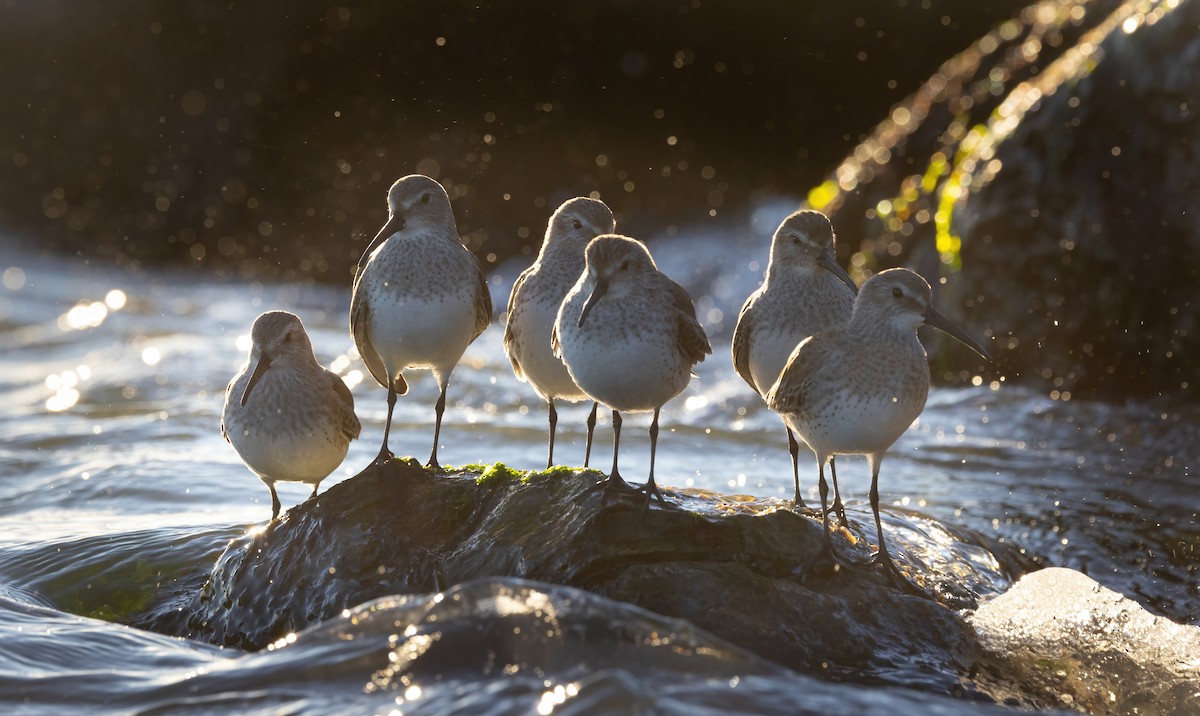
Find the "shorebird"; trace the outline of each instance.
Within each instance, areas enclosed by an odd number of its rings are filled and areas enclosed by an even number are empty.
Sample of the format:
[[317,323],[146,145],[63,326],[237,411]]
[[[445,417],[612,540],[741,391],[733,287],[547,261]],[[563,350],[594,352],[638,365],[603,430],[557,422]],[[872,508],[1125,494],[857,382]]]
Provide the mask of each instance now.
[[433,447],[428,465],[439,469],[437,454],[449,376],[469,344],[489,325],[493,308],[487,284],[477,259],[460,241],[448,195],[439,183],[424,175],[408,175],[394,182],[388,193],[389,219],[368,246],[359,262],[353,289],[350,318],[351,329],[358,351],[371,374],[388,392],[388,409],[383,441],[376,463],[392,458],[387,442],[397,395],[404,395],[408,388],[403,369],[430,369],[439,386]]
[[[819,211],[804,210],[791,213],[779,226],[773,235],[765,281],[743,304],[734,332],[732,350],[734,367],[740,376],[761,396],[765,396],[779,376],[796,346],[806,338],[820,331],[845,323],[850,316],[857,288],[847,273],[837,263],[835,249],[836,238],[830,220]],[[794,505],[805,509],[799,482],[799,444],[789,426],[787,432],[795,486]],[[831,459],[830,468],[834,486],[834,509],[844,525],[846,521],[838,487],[835,466]]]
[[574,382],[593,400],[611,407],[614,433],[613,467],[608,478],[600,484],[606,493],[634,491],[621,477],[618,467],[621,412],[653,412],[649,476],[642,489],[648,502],[653,497],[666,504],[655,482],[654,465],[661,407],[684,390],[690,379],[692,367],[712,351],[710,344],[696,316],[694,304],[684,288],[659,271],[645,245],[635,239],[612,234],[597,237],[586,246],[586,269],[565,298],[556,319],[552,340],[556,353],[562,358]]
[[[921,276],[907,269],[889,269],[873,276],[860,288],[849,323],[818,333],[799,345],[767,397],[768,405],[815,451],[820,473],[835,454],[861,454],[866,456],[873,475],[869,497],[877,528],[878,560],[890,582],[920,593],[898,571],[887,550],[879,517],[878,470],[885,453],[921,413],[927,398],[931,378],[926,353],[915,332],[923,323],[941,329],[990,362],[988,351],[931,307],[931,287]],[[823,514],[824,548],[819,558],[833,559],[827,514]],[[822,512],[826,506],[827,492],[821,479]]]
[[277,518],[281,507],[275,488],[276,481],[310,482],[314,497],[321,481],[343,462],[350,442],[360,435],[361,425],[355,414],[352,394],[340,377],[318,364],[309,338],[299,317],[285,311],[269,311],[256,318],[251,331],[252,344],[247,363],[227,386],[221,425],[222,436],[231,443],[247,466],[268,486],[272,500],[272,519]]
[[[562,360],[551,350],[551,333],[560,307],[567,293],[583,273],[585,261],[584,253],[588,243],[596,236],[613,232],[615,224],[611,209],[601,201],[584,197],[577,197],[564,202],[550,218],[537,260],[517,278],[509,298],[503,346],[518,379],[529,383],[548,404],[549,431],[547,468],[554,465],[554,447],[557,418],[555,398],[575,403],[589,398],[573,381]],[[594,401],[587,423],[584,466],[588,468],[598,405]]]

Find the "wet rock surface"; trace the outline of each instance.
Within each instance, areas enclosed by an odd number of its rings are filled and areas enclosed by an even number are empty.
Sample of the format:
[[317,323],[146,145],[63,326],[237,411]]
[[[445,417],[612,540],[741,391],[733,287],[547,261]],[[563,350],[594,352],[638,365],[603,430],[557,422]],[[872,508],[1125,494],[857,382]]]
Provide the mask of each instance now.
[[[1024,708],[1082,710],[1094,713],[1183,713],[1200,709],[1200,628],[1172,623],[1071,569],[1053,568],[1027,574],[1012,589],[1008,576],[999,581],[989,565],[1018,563],[998,546],[925,522],[916,529],[929,544],[953,545],[933,558],[898,527],[901,517],[885,513],[896,560],[936,601],[897,591],[870,562],[869,513],[851,508],[851,526],[833,534],[841,569],[795,573],[821,549],[820,520],[793,511],[787,502],[666,488],[669,509],[621,499],[605,501],[594,488],[601,474],[564,468],[523,474],[499,465],[435,473],[408,459],[376,466],[289,511],[279,520],[230,542],[207,578],[132,620],[134,626],[249,650],[261,649],[309,627],[343,622],[372,599],[416,594],[434,622],[440,594],[457,595],[464,584],[492,584],[565,585],[620,604],[634,605],[700,630],[771,663],[818,679],[892,686]],[[510,648],[545,636],[518,630],[504,637]],[[609,629],[624,629],[614,612]],[[475,626],[484,639],[487,621]]]
[[[871,545],[842,530],[834,539],[843,567],[800,578],[793,572],[816,555],[821,545],[821,522],[794,512],[782,502],[667,492],[672,509],[623,500],[605,500],[594,489],[599,473],[561,469],[525,475],[495,465],[482,473],[436,474],[409,460],[372,468],[291,510],[261,532],[232,541],[201,589],[151,611],[137,626],[244,649],[259,649],[288,634],[313,626],[365,601],[387,595],[429,593],[483,577],[515,577],[571,586],[687,621],[752,652],[798,671],[843,679],[902,684],[947,693],[972,693],[967,676],[979,654],[971,628],[957,613],[939,603],[905,594],[888,585],[869,560]],[[924,585],[948,604],[974,606],[974,593],[934,579]]]
[[1075,709],[1095,714],[1171,714],[1200,713],[1200,627],[1177,624],[1152,614],[1133,601],[1106,588],[1080,572],[1062,568],[1050,568],[1026,575],[1008,592],[982,605],[969,619],[977,631],[984,654],[979,663],[981,680],[993,683],[998,693],[1006,688],[1003,684],[1018,684],[1044,706]]

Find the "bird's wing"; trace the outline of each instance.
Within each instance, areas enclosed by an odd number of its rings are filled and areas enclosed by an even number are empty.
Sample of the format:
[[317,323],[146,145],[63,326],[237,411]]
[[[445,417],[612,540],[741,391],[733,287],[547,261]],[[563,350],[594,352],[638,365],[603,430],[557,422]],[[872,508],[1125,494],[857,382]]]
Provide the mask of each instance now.
[[477,257],[468,251],[477,276],[476,309],[476,321],[474,334],[472,340],[482,333],[490,323],[492,318],[493,308],[490,292],[486,278],[479,264]]
[[506,310],[506,320],[503,344],[506,354],[512,365],[514,373],[519,380],[524,380],[524,373],[519,363],[519,359],[516,350],[516,337],[513,331],[514,317],[515,312],[519,310],[519,295],[524,283],[533,270],[532,266],[521,273],[514,283],[508,302]]
[[[380,385],[388,388],[390,381],[386,368],[381,358],[374,349],[369,339],[368,332],[370,309],[361,282],[356,282],[352,295],[350,315],[350,322],[351,332],[360,356],[371,374]],[[403,395],[408,387],[404,385],[404,391],[397,389],[397,393]]]
[[750,340],[752,331],[750,314],[752,305],[757,294],[752,294],[745,302],[739,313],[738,319],[734,331],[732,347],[733,364],[737,373],[760,395],[763,391],[754,382],[750,368]]
[[694,305],[690,296],[683,287],[671,279],[664,276],[668,284],[673,298],[676,311],[678,335],[678,346],[682,354],[694,364],[703,361],[705,356],[712,353],[711,345],[703,329],[698,320]]
[[768,406],[776,412],[782,414],[795,413],[802,409],[810,386],[815,382],[822,380],[820,374],[823,369],[833,364],[828,360],[826,348],[829,342],[820,335],[808,337],[797,345],[776,382],[769,390],[766,396]]
[[352,393],[344,381],[335,373],[325,369],[325,374],[338,399],[345,409],[343,413],[344,417],[341,428],[344,435],[350,440],[357,439],[361,432],[361,424],[354,410],[354,402]]
[[552,353],[556,358],[562,358],[561,351],[561,344],[557,330],[557,321],[551,326],[551,332],[550,341]]
[[[225,405],[227,406],[234,384],[238,377],[235,375],[234,379],[228,384],[225,393]],[[224,419],[224,415],[223,413],[220,425],[220,431],[222,436],[226,441],[231,443],[228,436]]]

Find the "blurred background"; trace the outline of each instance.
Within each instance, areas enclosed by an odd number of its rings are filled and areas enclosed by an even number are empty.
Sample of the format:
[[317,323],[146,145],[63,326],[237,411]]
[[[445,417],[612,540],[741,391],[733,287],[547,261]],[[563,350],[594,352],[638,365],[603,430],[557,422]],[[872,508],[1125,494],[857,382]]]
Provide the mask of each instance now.
[[[0,117],[0,233],[23,247],[139,270],[167,265],[192,266],[217,279],[349,284],[352,266],[386,217],[385,190],[399,176],[420,171],[447,186],[464,241],[490,270],[537,251],[549,213],[565,198],[590,193],[613,207],[620,231],[641,239],[693,235],[727,242],[723,261],[760,274],[765,256],[740,256],[747,246],[754,210],[778,201],[825,210],[839,233],[839,256],[859,282],[881,267],[908,265],[932,280],[944,312],[987,341],[998,361],[989,376],[1033,384],[1055,398],[1194,395],[1199,379],[1200,223],[1193,205],[1200,186],[1200,10],[1194,0],[986,0],[870,0],[728,3],[699,0],[538,3],[411,2],[171,3],[0,0],[0,84],[9,100]],[[938,380],[958,384],[977,380],[979,369],[928,335]],[[733,317],[744,296],[714,295],[723,312]]]
[[757,3],[753,7],[708,1],[561,3],[392,2],[170,3],[4,2],[1,25],[3,87],[11,102],[0,116],[0,225],[38,245],[131,264],[188,263],[238,275],[341,282],[386,215],[385,190],[396,177],[415,172],[429,174],[448,186],[467,245],[492,262],[538,247],[550,211],[569,196],[598,192],[616,211],[621,229],[636,236],[745,211],[753,196],[803,195],[826,176],[893,106],[925,81],[939,65],[1024,5],[1018,0],[963,3],[934,0]]

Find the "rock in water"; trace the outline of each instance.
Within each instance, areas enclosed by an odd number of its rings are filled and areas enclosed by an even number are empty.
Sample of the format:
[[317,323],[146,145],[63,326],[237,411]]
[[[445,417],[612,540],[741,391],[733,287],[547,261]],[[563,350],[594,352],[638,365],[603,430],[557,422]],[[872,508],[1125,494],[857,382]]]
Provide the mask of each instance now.
[[[437,474],[412,461],[393,460],[338,485],[289,512],[261,532],[231,542],[201,589],[156,609],[137,623],[149,629],[247,649],[258,649],[366,601],[387,595],[435,592],[481,577],[507,576],[571,586],[688,621],[761,656],[803,672],[913,686],[945,693],[963,693],[965,678],[978,655],[971,629],[955,612],[937,603],[908,596],[888,587],[878,569],[867,564],[869,544],[846,533],[834,539],[847,564],[838,573],[799,579],[791,572],[821,548],[821,523],[791,511],[779,500],[747,502],[700,493],[671,495],[683,509],[650,509],[618,500],[605,501],[592,489],[600,475],[563,468],[525,475],[496,464],[480,473]],[[937,583],[940,596],[973,607],[970,592],[953,594]],[[902,550],[897,561],[910,566]]]
[[[1056,395],[1109,399],[1172,393],[1194,397],[1200,384],[1200,214],[1194,208],[1200,181],[1200,125],[1195,68],[1200,60],[1200,2],[1140,3],[1135,0],[1071,1],[1056,6],[1037,2],[943,65],[929,81],[894,110],[809,197],[809,204],[831,216],[844,246],[861,246],[857,261],[873,272],[891,266],[912,267],[946,292],[938,300],[950,318],[974,334],[987,331],[1000,371],[1010,380],[1031,383]],[[935,379],[968,382],[975,371],[962,352],[934,341]]]
[[1027,575],[1006,593],[982,605],[970,619],[986,655],[980,662],[980,679],[997,682],[993,694],[1005,688],[999,684],[1021,684],[1025,693],[1037,693],[1041,706],[1080,709],[1093,714],[1169,714],[1200,713],[1200,627],[1175,624],[1166,618],[1155,616],[1133,601],[1106,588],[1082,573],[1064,568],[1050,568]]

